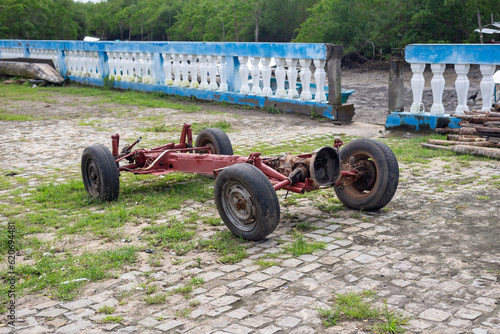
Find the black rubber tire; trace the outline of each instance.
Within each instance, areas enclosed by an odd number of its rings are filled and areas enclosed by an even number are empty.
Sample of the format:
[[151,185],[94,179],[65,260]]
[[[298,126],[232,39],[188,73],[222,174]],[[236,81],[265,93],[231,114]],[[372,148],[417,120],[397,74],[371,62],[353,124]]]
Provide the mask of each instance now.
[[[208,128],[201,131],[198,135],[195,142],[195,147],[199,147],[210,146],[212,154],[227,155],[233,155],[233,149],[230,141],[227,135],[223,130],[216,128]],[[208,152],[197,151],[200,153],[206,153]]]
[[399,168],[397,160],[391,149],[383,143],[373,139],[362,138],[354,140],[345,145],[340,151],[340,158],[344,163],[348,163],[352,156],[355,163],[364,160],[368,160],[373,173],[369,180],[361,179],[342,189],[338,187],[334,187],[338,199],[346,206],[353,209],[362,210],[377,210],[386,206],[392,199],[397,189],[399,180]]
[[250,164],[242,163],[224,168],[216,178],[214,190],[215,200],[217,208],[222,219],[231,232],[237,236],[246,240],[255,241],[261,240],[274,231],[279,223],[280,215],[280,208],[277,195],[271,183],[261,170]]
[[108,148],[103,145],[93,145],[85,149],[82,155],[81,164],[81,171],[84,185],[87,192],[91,197],[99,199],[103,201],[112,201],[117,199],[119,194],[119,173],[114,158]]

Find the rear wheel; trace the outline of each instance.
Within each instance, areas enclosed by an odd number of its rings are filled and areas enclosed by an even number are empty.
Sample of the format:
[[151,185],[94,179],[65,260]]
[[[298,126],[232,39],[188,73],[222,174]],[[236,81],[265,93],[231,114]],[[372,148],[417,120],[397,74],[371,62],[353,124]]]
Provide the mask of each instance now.
[[[229,155],[233,155],[233,151],[231,143],[227,135],[223,130],[216,128],[208,128],[201,131],[198,135],[195,142],[195,147],[204,147],[209,146],[212,154]],[[200,153],[208,153],[208,150],[201,150]]]
[[278,198],[274,189],[271,183],[265,175],[257,168],[252,165],[243,163],[230,166],[222,170],[217,177],[215,184],[215,201],[220,215],[222,219],[231,232],[244,239],[254,241],[261,240],[274,231],[278,224],[280,217],[280,210]]
[[393,197],[397,189],[399,178],[399,169],[397,160],[391,149],[383,143],[372,139],[363,138],[354,140],[345,145],[340,151],[340,157],[343,163],[350,163],[354,170],[358,172],[359,177],[357,181],[344,187],[346,188],[335,187],[335,192],[340,201],[346,206],[353,209],[362,210],[377,210],[387,205]]
[[118,198],[119,192],[119,173],[114,158],[108,148],[103,145],[93,145],[84,150],[81,161],[81,171],[84,185],[87,192],[91,197],[106,201],[112,201]]

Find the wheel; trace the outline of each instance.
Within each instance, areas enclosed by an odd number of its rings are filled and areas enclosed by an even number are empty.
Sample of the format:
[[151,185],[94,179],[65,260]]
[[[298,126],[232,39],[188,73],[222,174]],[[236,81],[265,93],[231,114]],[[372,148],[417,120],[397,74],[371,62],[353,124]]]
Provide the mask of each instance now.
[[[211,150],[212,154],[229,155],[233,155],[233,151],[231,143],[227,135],[223,130],[216,128],[208,128],[201,131],[198,135],[195,142],[195,147],[200,147],[209,146]],[[197,151],[203,153],[208,153],[206,150],[204,151]]]
[[360,177],[357,181],[343,188],[335,187],[335,192],[339,200],[346,206],[353,209],[364,210],[377,210],[387,205],[393,197],[397,189],[399,178],[399,169],[397,160],[391,149],[383,143],[372,139],[364,139],[355,139],[344,146],[340,151],[340,158],[345,163],[351,163],[359,173]]
[[216,178],[214,192],[216,205],[222,219],[231,232],[244,239],[254,241],[261,240],[274,231],[278,224],[280,217],[280,210],[278,198],[272,185],[263,172],[254,166],[246,163],[241,163],[223,169]]
[[85,149],[82,156],[81,167],[82,176],[85,188],[88,194],[94,198],[97,198],[104,201],[112,201],[118,198],[119,192],[119,175],[115,160],[108,148],[103,145],[93,145]]

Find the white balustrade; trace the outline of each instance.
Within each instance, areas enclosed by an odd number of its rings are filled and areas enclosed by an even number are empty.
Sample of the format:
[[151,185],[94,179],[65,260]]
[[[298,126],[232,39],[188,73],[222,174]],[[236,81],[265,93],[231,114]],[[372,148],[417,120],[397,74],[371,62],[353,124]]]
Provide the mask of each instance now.
[[267,58],[263,57],[262,59],[261,57],[262,69],[262,80],[263,84],[262,93],[263,96],[272,96],[271,81],[271,68],[269,67],[271,62],[271,58]]
[[[210,83],[208,87],[211,90],[216,90],[220,87],[217,84],[216,75],[217,77],[217,56],[207,56],[208,67],[208,71],[210,80]],[[203,75],[202,73],[202,78],[207,76]]]
[[480,65],[480,70],[482,75],[482,79],[480,84],[481,92],[483,103],[481,111],[490,111],[495,85],[494,81],[492,77],[495,71],[496,65]]
[[312,94],[310,90],[311,74],[310,68],[309,67],[311,63],[311,59],[300,59],[299,62],[301,67],[300,76],[301,79],[302,89],[300,97],[301,100],[311,100],[312,98]]
[[276,66],[275,74],[277,87],[275,94],[275,96],[281,98],[285,98],[287,95],[285,87],[286,73],[285,67],[284,66],[285,62],[284,58],[275,58]]
[[172,74],[172,68],[171,55],[166,53],[164,53],[162,54],[163,60],[163,67],[165,74],[165,85],[173,85]]
[[455,70],[457,77],[455,83],[455,87],[457,94],[458,105],[455,110],[455,115],[463,115],[466,111],[470,111],[467,105],[467,96],[470,84],[467,76],[470,66],[469,64],[455,64]]
[[299,97],[298,91],[296,86],[297,82],[298,71],[296,67],[297,63],[297,59],[291,58],[286,58],[286,64],[288,65],[287,74],[288,81],[289,85],[289,88],[287,98],[290,99],[295,99]]
[[251,94],[254,95],[259,95],[263,92],[262,91],[260,87],[260,72],[261,72],[259,67],[260,61],[260,57],[252,57],[251,56],[250,61],[252,65],[250,73],[251,73],[252,81],[252,87]]
[[181,54],[180,56],[182,77],[181,87],[189,87],[190,84],[188,78],[189,68],[188,59],[188,55],[184,54]]
[[181,80],[181,61],[180,55],[176,54],[173,54],[172,56],[173,62],[173,66],[174,78],[173,85],[176,86],[181,86],[182,81]]
[[239,71],[241,79],[241,83],[240,92],[242,94],[249,94],[250,92],[249,84],[248,83],[249,69],[247,65],[249,58],[250,57],[237,57],[240,62],[240,66]]
[[202,55],[200,56],[199,57],[199,68],[201,81],[199,85],[199,88],[205,90],[209,88],[208,79],[207,72],[208,74],[208,66],[209,68],[207,56],[203,55]]
[[224,92],[228,91],[227,74],[227,66],[226,57],[224,56],[219,56],[218,58],[220,62],[220,66],[218,70],[219,72],[220,78],[220,82],[219,91]]
[[198,78],[198,69],[197,56],[195,55],[189,55],[188,59],[190,64],[189,65],[189,69],[191,76],[190,75],[191,80],[189,88],[197,88],[199,87]]
[[416,63],[410,65],[413,73],[413,76],[411,80],[411,86],[413,94],[413,102],[410,109],[410,113],[424,113],[424,106],[422,101],[423,91],[425,83],[425,78],[424,80],[423,74],[426,64]]
[[443,75],[446,65],[444,64],[432,64],[431,69],[433,73],[433,77],[431,81],[431,85],[433,94],[434,101],[430,111],[430,115],[443,115],[445,112],[444,106],[442,102],[442,99],[445,85],[445,81]]
[[326,72],[324,69],[326,62],[325,60],[318,59],[314,59],[315,71],[314,75],[316,87],[316,93],[314,99],[315,102],[323,102],[327,101],[326,95],[324,89],[326,78]]

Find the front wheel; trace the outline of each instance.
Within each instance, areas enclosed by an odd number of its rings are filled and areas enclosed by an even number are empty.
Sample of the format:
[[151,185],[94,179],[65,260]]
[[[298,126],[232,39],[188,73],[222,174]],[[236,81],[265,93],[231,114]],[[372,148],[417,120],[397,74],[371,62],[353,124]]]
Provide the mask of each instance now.
[[280,217],[280,210],[278,198],[274,189],[271,183],[261,170],[250,164],[241,163],[227,167],[220,172],[216,179],[214,192],[216,205],[222,219],[231,232],[237,236],[247,240],[256,241],[263,239],[268,235],[274,231],[278,224]]
[[[227,155],[233,155],[233,149],[230,140],[227,135],[223,130],[216,128],[208,128],[201,131],[198,135],[195,142],[195,147],[209,147],[212,154]],[[201,150],[200,153],[208,153],[208,150]]]
[[349,163],[352,169],[358,172],[359,177],[357,181],[344,187],[346,188],[335,187],[335,192],[340,201],[346,206],[353,209],[362,210],[377,210],[387,205],[393,197],[397,189],[399,180],[399,169],[397,160],[391,149],[383,143],[372,139],[363,138],[354,140],[345,145],[340,151],[340,158],[344,164]]
[[81,161],[81,171],[84,185],[87,192],[91,197],[99,199],[103,201],[112,201],[118,198],[119,192],[119,173],[114,158],[108,148],[103,145],[93,145],[84,150]]

